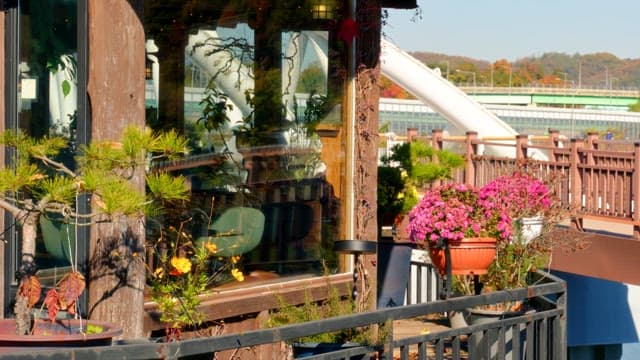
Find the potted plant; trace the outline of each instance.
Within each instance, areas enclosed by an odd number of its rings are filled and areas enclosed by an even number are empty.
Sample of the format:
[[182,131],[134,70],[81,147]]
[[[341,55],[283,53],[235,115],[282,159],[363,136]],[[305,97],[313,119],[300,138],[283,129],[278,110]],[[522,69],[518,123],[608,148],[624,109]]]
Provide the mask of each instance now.
[[568,213],[553,190],[559,178],[557,174],[552,174],[541,179],[529,173],[525,170],[515,170],[494,179],[480,189],[479,200],[485,207],[503,211],[508,214],[512,222],[511,241],[499,244],[496,258],[483,282],[488,289],[501,290],[523,287],[527,287],[528,273],[544,268],[554,247],[566,244],[570,239],[559,239],[551,236],[551,231],[556,225],[567,217]]
[[437,267],[441,275],[446,275],[446,267],[444,246],[448,247],[451,253],[451,274],[470,274],[477,275],[486,273],[494,258],[496,243],[508,242],[511,235],[511,219],[503,209],[498,207],[489,207],[479,201],[479,190],[469,185],[463,184],[446,184],[434,187],[426,191],[419,203],[409,213],[409,230],[412,240],[420,247],[429,251],[433,264]]
[[384,237],[379,241],[378,262],[378,307],[396,306],[404,304],[405,289],[409,279],[411,255],[415,247],[409,238],[409,234],[407,230],[408,220],[407,213],[418,203],[421,193],[426,187],[439,180],[450,179],[453,170],[462,166],[464,162],[462,157],[454,153],[444,150],[436,150],[427,143],[418,141],[395,145],[390,156],[382,157],[383,166],[378,166],[378,221],[380,233],[383,225],[392,225],[394,230],[393,241],[385,241]]
[[158,227],[150,226],[148,246],[150,247],[153,266],[147,271],[150,297],[157,307],[149,314],[154,318],[165,324],[165,341],[181,340],[184,330],[197,330],[204,320],[204,316],[199,308],[202,297],[210,287],[228,280],[244,281],[244,275],[239,267],[240,255],[223,256],[230,249],[223,249],[213,242],[193,242],[194,213],[185,208],[175,207]]
[[[143,216],[146,212],[159,210],[160,201],[179,200],[186,199],[188,191],[184,178],[171,176],[161,171],[146,174],[147,192],[133,188],[128,180],[142,169],[148,168],[150,161],[162,158],[173,159],[187,152],[185,141],[174,132],[153,133],[149,130],[129,127],[124,132],[119,142],[108,141],[92,143],[80,149],[75,168],[58,158],[62,151],[69,146],[69,140],[59,136],[34,139],[21,132],[7,131],[0,133],[0,144],[5,148],[13,150],[11,159],[14,166],[0,169],[0,208],[11,214],[21,230],[21,258],[17,275],[19,283],[14,309],[15,319],[6,320],[15,323],[13,332],[27,340],[33,339],[34,325],[40,321],[32,317],[32,310],[40,300],[42,286],[36,274],[36,242],[38,235],[39,220],[45,216],[74,226],[88,226],[98,222],[108,222],[119,216]],[[78,271],[77,263],[71,261],[71,271],[58,283],[57,287],[48,291],[43,304],[47,309],[50,322],[55,322],[57,310],[66,310],[77,314],[77,299],[85,288],[84,277]],[[90,213],[79,213],[75,204],[80,195],[90,195],[94,201]],[[74,330],[82,335],[87,331],[87,321],[81,321],[82,327]],[[53,338],[49,337],[46,341],[49,345]]]
[[[321,301],[314,300],[309,293],[305,292],[304,302],[300,304],[294,304],[286,301],[283,296],[276,294],[279,307],[270,312],[266,327],[275,327],[298,323],[313,321],[352,314],[357,311],[357,301],[351,294],[351,289],[347,288],[342,290],[332,285],[327,278],[327,297]],[[300,338],[291,344],[294,357],[304,357],[338,350],[350,347],[368,345],[373,343],[374,329],[368,328],[346,329],[330,333],[322,333],[317,335]]]
[[[553,191],[555,183],[559,179],[556,174],[540,178],[527,172],[525,166],[517,170],[508,172],[494,179],[480,189],[478,195],[478,204],[491,211],[506,214],[511,221],[508,241],[502,241],[497,244],[496,255],[486,274],[481,276],[482,292],[500,291],[528,286],[529,273],[547,266],[552,248],[563,243],[550,235],[554,226],[566,216],[567,212],[563,209],[559,200]],[[508,302],[466,309],[466,319],[461,321],[461,326],[466,326],[467,322],[474,325],[521,315],[528,311],[534,311],[532,306],[518,302]],[[465,275],[456,276],[457,290],[464,295],[478,293],[479,288],[471,285],[473,279]],[[506,335],[506,352],[512,352],[511,345],[514,341],[524,342],[522,331],[515,329]],[[470,347],[477,348],[481,347],[482,336],[474,333],[470,340]],[[489,343],[494,344],[497,340],[497,336],[490,335]],[[531,222],[536,223],[532,227]]]

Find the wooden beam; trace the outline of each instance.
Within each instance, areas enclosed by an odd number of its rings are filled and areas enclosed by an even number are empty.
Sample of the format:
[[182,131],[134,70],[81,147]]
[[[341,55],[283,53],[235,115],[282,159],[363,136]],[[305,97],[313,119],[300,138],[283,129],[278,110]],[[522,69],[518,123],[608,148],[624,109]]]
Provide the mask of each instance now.
[[599,231],[579,231],[571,229],[559,229],[555,235],[568,239],[577,240],[579,244],[577,248],[573,249],[559,247],[554,250],[550,269],[581,275],[630,284],[640,285],[640,271],[638,271],[638,254],[640,254],[640,242],[630,237]]

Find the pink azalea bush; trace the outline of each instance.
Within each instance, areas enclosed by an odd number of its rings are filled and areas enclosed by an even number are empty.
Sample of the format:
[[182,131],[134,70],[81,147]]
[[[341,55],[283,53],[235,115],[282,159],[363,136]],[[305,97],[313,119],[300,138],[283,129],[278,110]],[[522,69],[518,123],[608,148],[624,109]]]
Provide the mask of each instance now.
[[552,207],[553,201],[551,192],[545,183],[529,174],[521,172],[514,172],[510,174],[498,177],[493,180],[480,189],[479,196],[479,202],[485,209],[504,209],[512,219],[542,215]]
[[409,223],[408,227],[412,241],[425,248],[441,239],[451,242],[458,241],[466,237],[490,236],[502,240],[509,240],[512,228],[510,215],[499,207],[486,207],[480,201],[480,191],[472,186],[461,184],[448,184],[435,187],[427,191],[419,202],[409,213]]

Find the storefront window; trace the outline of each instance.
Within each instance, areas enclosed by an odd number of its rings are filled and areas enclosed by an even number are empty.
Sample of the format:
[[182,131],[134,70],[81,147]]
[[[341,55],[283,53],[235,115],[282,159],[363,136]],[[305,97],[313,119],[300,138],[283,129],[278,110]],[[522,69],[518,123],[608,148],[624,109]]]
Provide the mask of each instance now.
[[[256,208],[262,215],[252,219],[259,223],[259,234],[252,233],[254,240],[242,253],[242,266],[246,272],[263,271],[278,275],[309,274],[336,270],[336,257],[331,249],[334,240],[342,237],[341,225],[344,179],[344,145],[341,60],[345,51],[334,41],[336,24],[342,10],[335,8],[329,9],[331,17],[315,18],[311,2],[270,1],[268,7],[254,7],[255,2],[199,1],[189,2],[145,1],[147,123],[155,129],[180,129],[189,139],[192,152],[183,162],[168,164],[166,169],[187,176],[191,183],[192,195],[190,209],[193,220],[190,229],[194,242],[213,241],[221,235],[212,233],[226,212],[241,208]],[[245,235],[244,223],[238,222],[233,230],[235,236]]]
[[[17,21],[14,28],[17,33],[9,32],[11,40],[18,39],[17,84],[16,94],[17,100],[16,113],[7,115],[20,130],[34,137],[59,135],[68,139],[68,148],[64,150],[57,160],[73,168],[73,155],[79,141],[76,136],[77,120],[77,2],[68,0],[19,0],[15,8]],[[44,217],[37,243],[35,258],[40,272],[40,276],[46,284],[56,282],[55,278],[63,274],[75,258],[75,231],[72,226],[44,219],[56,219],[52,213]]]

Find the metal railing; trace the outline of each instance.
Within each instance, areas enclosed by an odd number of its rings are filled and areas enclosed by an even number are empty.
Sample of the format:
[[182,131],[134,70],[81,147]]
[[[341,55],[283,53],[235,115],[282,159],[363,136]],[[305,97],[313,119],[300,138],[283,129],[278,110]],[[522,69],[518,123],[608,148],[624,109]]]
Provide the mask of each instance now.
[[[506,359],[566,359],[566,318],[565,297],[566,287],[563,281],[549,274],[537,273],[532,286],[482,295],[453,298],[393,308],[389,308],[268,329],[251,331],[242,333],[208,337],[172,342],[146,342],[98,347],[55,349],[44,351],[36,351],[32,348],[25,352],[17,352],[5,355],[9,359],[177,359],[189,356],[204,355],[214,358],[216,353],[226,350],[256,347],[261,345],[293,341],[300,337],[339,330],[375,325],[381,326],[379,333],[390,334],[377,344],[359,346],[310,357],[306,359],[327,359],[370,358],[407,360],[417,357],[421,359]],[[483,323],[418,334],[402,338],[393,338],[395,320],[425,318],[435,314],[458,312],[478,306],[498,303],[507,301],[522,301],[530,304],[532,311],[509,318],[493,320]],[[286,358],[286,355],[273,353],[272,359]]]
[[404,305],[419,304],[437,300],[442,289],[441,282],[437,269],[432,265],[430,257],[427,250],[413,249],[411,254],[410,269],[410,274],[409,279],[405,293],[405,300]]

